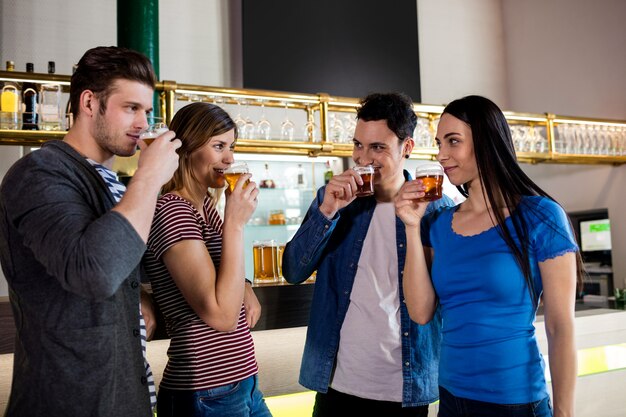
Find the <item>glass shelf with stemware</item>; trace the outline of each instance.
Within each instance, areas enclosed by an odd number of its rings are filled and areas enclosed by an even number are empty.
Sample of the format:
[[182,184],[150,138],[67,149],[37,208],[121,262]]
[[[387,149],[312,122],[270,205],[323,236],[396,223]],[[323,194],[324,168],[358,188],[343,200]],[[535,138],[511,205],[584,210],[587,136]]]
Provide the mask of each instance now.
[[[236,150],[253,153],[284,155],[328,156],[346,157],[351,154],[356,111],[359,104],[357,98],[337,97],[322,93],[318,94],[293,93],[262,90],[226,88],[187,84],[164,80],[157,83],[156,89],[160,97],[160,113],[168,123],[177,109],[191,101],[208,101],[224,107],[237,122],[240,132]],[[521,161],[533,163],[547,162],[597,164],[626,164],[626,121],[558,116],[553,114],[531,114],[506,112],[517,154]],[[415,104],[414,109],[419,118],[414,137],[416,144],[411,159],[433,159],[437,152],[434,142],[437,122],[443,107]],[[0,145],[40,145],[48,140],[64,138],[64,131],[36,131],[16,130],[13,125],[3,122],[7,117],[0,113]],[[0,71],[0,83],[31,81],[60,83],[64,94],[68,93],[70,77],[63,75]]]

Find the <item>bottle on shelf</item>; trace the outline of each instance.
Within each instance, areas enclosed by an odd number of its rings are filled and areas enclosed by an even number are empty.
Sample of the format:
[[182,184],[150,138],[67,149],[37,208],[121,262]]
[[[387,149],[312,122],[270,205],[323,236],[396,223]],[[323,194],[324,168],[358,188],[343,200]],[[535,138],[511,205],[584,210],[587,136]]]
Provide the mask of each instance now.
[[[65,129],[68,130],[72,127],[73,123],[73,115],[71,107],[71,98],[68,98],[65,109]],[[74,74],[77,68],[77,64],[74,64],[72,68],[72,75]]]
[[302,164],[298,164],[297,175],[297,188],[306,188],[307,183],[304,169],[302,166]]
[[[2,85],[2,89],[0,93],[0,129],[6,129],[17,130],[20,126],[20,86],[18,83],[11,81],[5,81]],[[15,65],[13,61],[6,61],[6,71],[15,71]]]
[[333,176],[333,170],[332,170],[330,165],[330,161],[326,161],[325,165],[324,180],[325,184],[328,184],[330,180]]
[[259,187],[262,188],[275,188],[276,186],[275,182],[272,178],[269,168],[268,164],[266,163],[265,165],[264,174],[260,182]]
[[[23,108],[22,115],[22,130],[38,130],[38,114],[37,116],[38,96],[39,87],[35,82],[25,81],[22,86],[22,104]],[[34,67],[33,63],[26,63],[26,72],[30,73],[34,73]]]
[[[60,84],[52,82],[41,84],[39,98],[39,113],[40,121],[39,125],[42,130],[53,131],[57,131],[61,130],[61,117],[60,113],[61,107],[61,88]],[[55,61],[48,61],[48,74],[55,74]]]

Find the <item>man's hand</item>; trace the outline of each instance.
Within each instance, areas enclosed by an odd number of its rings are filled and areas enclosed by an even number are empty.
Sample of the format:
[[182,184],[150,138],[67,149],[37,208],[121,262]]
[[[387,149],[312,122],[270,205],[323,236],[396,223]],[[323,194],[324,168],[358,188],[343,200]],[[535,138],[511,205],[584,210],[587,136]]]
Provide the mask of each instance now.
[[337,211],[347,206],[356,198],[357,188],[357,184],[362,185],[363,183],[360,175],[356,173],[353,169],[349,169],[344,172],[331,178],[325,189],[324,199],[319,208],[322,213],[329,219],[334,217]]

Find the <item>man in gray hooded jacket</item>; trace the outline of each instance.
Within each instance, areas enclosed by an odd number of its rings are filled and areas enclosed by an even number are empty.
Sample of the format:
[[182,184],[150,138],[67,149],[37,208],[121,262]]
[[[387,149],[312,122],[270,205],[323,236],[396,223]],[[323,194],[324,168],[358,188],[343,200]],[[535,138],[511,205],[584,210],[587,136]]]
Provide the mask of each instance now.
[[[16,162],[4,178],[0,191],[0,261],[9,286],[9,295],[17,328],[12,386],[6,416],[151,416],[151,374],[145,362],[145,330],[140,309],[140,265],[160,188],[172,175],[178,164],[176,150],[180,145],[173,132],[164,133],[148,147],[138,136],[147,126],[147,115],[151,112],[155,76],[149,60],[138,52],[116,47],[98,47],[85,52],[72,78],[70,96],[75,122],[62,141],[51,141]],[[111,169],[115,156],[132,156],[138,145],[141,150],[137,170],[126,191]]]

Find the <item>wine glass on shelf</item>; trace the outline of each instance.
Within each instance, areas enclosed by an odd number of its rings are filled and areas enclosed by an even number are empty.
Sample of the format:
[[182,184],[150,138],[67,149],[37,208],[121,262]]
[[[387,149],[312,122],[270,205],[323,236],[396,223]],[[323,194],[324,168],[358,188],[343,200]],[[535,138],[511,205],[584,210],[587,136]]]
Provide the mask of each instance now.
[[330,138],[332,142],[337,143],[341,143],[343,139],[344,135],[344,129],[343,124],[339,118],[334,113],[330,113]]
[[288,141],[293,141],[295,128],[294,124],[288,117],[288,103],[284,102],[285,115],[283,121],[281,125],[281,139]]
[[414,138],[417,147],[428,148],[432,148],[432,138],[430,133],[429,126],[430,121],[426,118],[422,117],[418,117],[416,127],[414,134]]
[[223,96],[217,95],[213,95],[209,97],[211,99],[212,103],[222,108],[225,103],[225,100]]
[[304,126],[303,133],[305,141],[315,142],[317,137],[317,126],[314,120],[314,114],[310,107],[307,107],[307,120]]
[[265,113],[265,102],[261,99],[261,116],[256,126],[256,135],[258,139],[267,140],[271,139],[271,123],[267,119]]
[[344,115],[344,138],[343,143],[351,143],[354,137],[354,133],[356,126],[356,118],[354,114],[351,113]]
[[234,119],[234,122],[237,127],[238,135],[239,137],[244,138],[245,138],[245,128],[246,122],[244,118],[242,116],[241,109],[242,105],[241,103],[241,99],[236,99],[237,105],[237,113]]
[[249,113],[249,102],[247,99],[245,102],[245,113],[244,124],[242,129],[241,136],[244,139],[253,139],[255,130],[256,127],[254,123],[251,119]]

